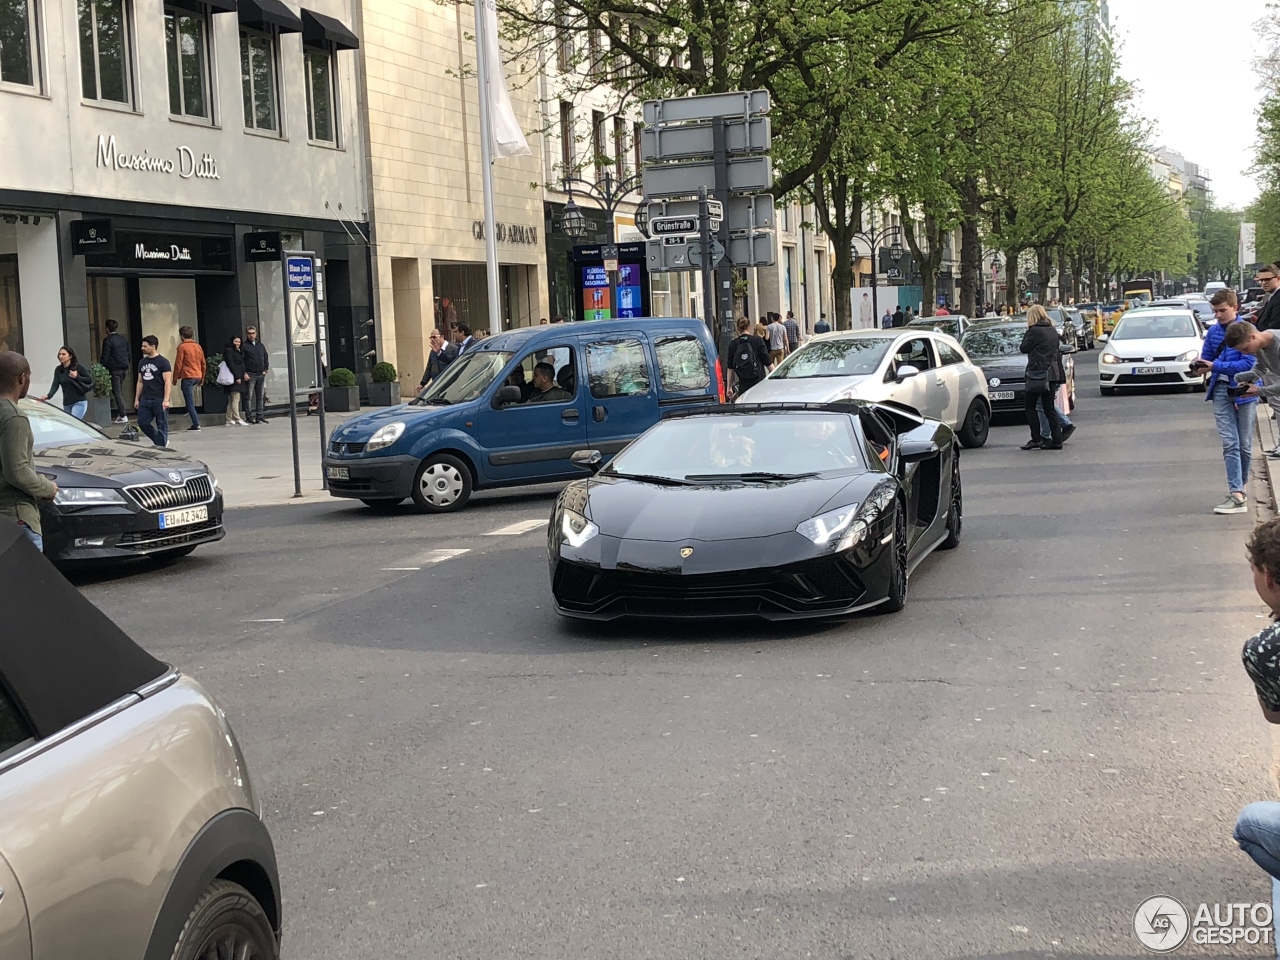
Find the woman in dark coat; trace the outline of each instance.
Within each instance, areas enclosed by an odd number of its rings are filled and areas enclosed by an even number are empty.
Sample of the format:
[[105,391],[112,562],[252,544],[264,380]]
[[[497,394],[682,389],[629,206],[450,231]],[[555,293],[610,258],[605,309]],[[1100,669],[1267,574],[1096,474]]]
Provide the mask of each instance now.
[[[1053,401],[1058,385],[1065,382],[1065,372],[1061,359],[1061,339],[1043,307],[1034,303],[1027,311],[1027,328],[1019,350],[1028,357],[1026,370],[1025,411],[1032,439],[1020,449],[1027,450],[1037,449],[1062,450],[1062,424]],[[1045,443],[1041,440],[1039,418],[1035,409],[1039,402],[1050,425],[1051,442]]]
[[75,353],[70,347],[63,345],[58,352],[58,365],[54,370],[51,387],[48,394],[38,399],[48,401],[61,390],[62,394],[62,404],[64,411],[83,421],[87,411],[88,398],[93,388],[92,374],[86,366],[79,362]]
[[242,399],[247,391],[248,377],[241,345],[242,341],[239,335],[231,338],[224,350],[223,360],[233,376],[233,384],[223,387],[229,399],[226,418],[226,425],[245,425],[241,408]]

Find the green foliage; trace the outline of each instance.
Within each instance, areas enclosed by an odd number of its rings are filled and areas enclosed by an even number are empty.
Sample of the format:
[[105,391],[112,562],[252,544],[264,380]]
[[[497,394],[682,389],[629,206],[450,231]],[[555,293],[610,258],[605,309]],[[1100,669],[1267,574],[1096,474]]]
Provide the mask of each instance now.
[[392,383],[397,381],[398,377],[396,369],[390,362],[383,361],[374,365],[371,373],[373,382],[378,383]]
[[327,382],[329,387],[341,389],[355,387],[357,382],[354,372],[347,368],[335,368],[329,374]]
[[219,368],[224,358],[222,354],[206,355],[206,368],[203,383],[206,385],[217,385],[217,380]]
[[91,367],[91,371],[93,383],[93,388],[92,393],[94,397],[101,398],[106,397],[110,394],[111,384],[111,379],[110,372],[101,363],[94,363]]

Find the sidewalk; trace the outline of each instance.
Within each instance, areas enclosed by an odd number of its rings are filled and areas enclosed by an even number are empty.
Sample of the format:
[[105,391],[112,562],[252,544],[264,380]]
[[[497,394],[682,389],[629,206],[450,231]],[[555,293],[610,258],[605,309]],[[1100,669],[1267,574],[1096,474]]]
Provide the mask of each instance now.
[[[204,425],[200,431],[189,431],[190,421],[184,412],[170,416],[170,448],[205,462],[217,477],[227,508],[311,502],[331,499],[322,486],[319,417],[298,416],[299,456],[303,498],[294,498],[293,468],[290,423],[287,413],[272,418],[266,424],[237,427]],[[325,419],[329,434],[340,424],[357,413],[327,413]],[[107,429],[114,437],[123,426],[114,425]]]

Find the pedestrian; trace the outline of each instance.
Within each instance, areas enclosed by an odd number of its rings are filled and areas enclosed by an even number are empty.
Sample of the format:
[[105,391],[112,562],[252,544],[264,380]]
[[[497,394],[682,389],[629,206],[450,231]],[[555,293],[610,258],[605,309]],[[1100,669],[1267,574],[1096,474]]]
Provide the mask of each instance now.
[[428,357],[419,386],[421,390],[427,386],[441,374],[447,365],[447,361],[442,362],[442,356],[445,346],[442,334],[438,329],[433,329],[428,340]]
[[860,327],[865,329],[874,326],[874,308],[868,293],[864,292],[860,306]]
[[180,342],[177,348],[174,367],[174,377],[180,384],[187,412],[191,422],[190,431],[199,431],[201,427],[195,404],[195,387],[203,382],[206,370],[206,359],[203,349],[194,339],[193,327],[183,325],[179,330]]
[[268,350],[258,338],[258,330],[251,326],[246,328],[246,339],[242,344],[242,350],[246,371],[249,375],[246,414],[246,422],[250,424],[266,424],[267,420],[264,415],[265,399],[265,376],[270,367]]
[[[1028,309],[1026,329],[1019,350],[1028,357],[1025,376],[1024,402],[1026,418],[1032,438],[1020,448],[1026,450],[1062,450],[1062,425],[1052,398],[1058,384],[1065,382],[1065,374],[1061,359],[1061,339],[1044,309],[1037,304]],[[1039,432],[1039,419],[1036,413],[1037,405],[1043,410],[1050,428],[1050,443],[1043,443]]]
[[758,336],[752,334],[750,319],[744,316],[739,318],[736,324],[737,336],[730,344],[728,350],[729,387],[731,396],[737,398],[764,379],[770,367],[771,355],[766,343]]
[[549,319],[544,317],[539,319],[539,325],[549,325]]
[[830,332],[831,328],[827,320],[825,313],[820,313],[820,317],[814,328],[814,334],[824,334]]
[[0,351],[0,516],[17,523],[25,535],[39,551],[43,549],[42,533],[39,504],[41,500],[52,500],[58,492],[57,484],[35,472],[33,461],[33,436],[29,421],[17,406],[17,402],[28,394],[31,380],[30,366],[22,354],[12,351]]
[[[1245,643],[1242,652],[1243,667],[1253,684],[1262,716],[1271,724],[1280,724],[1280,518],[1272,518],[1254,529],[1246,545],[1246,552],[1252,570],[1254,589],[1269,609],[1272,622]],[[1245,806],[1239,813],[1233,836],[1239,846],[1272,880],[1273,929],[1280,916],[1280,801],[1255,801]]]
[[899,304],[896,310],[892,316],[892,327],[897,328],[903,327],[905,322],[905,314],[903,306]]
[[893,317],[887,306],[885,312],[881,319],[881,329],[890,329],[893,325]]
[[464,322],[459,322],[455,327],[453,331],[454,342],[457,344],[457,355],[459,356],[478,341],[473,338],[470,326]]
[[940,304],[936,310],[934,316],[941,317],[947,317],[951,315],[945,304]]
[[[1062,441],[1065,443],[1075,431],[1075,425],[1064,411],[1064,407],[1069,406],[1069,399],[1065,384],[1058,384],[1054,396],[1054,405],[1062,425]],[[1043,410],[1037,407],[1038,418],[1040,427],[1040,436],[1042,443],[1052,443],[1050,424]]]
[[88,405],[88,396],[93,387],[92,375],[88,368],[81,364],[73,350],[69,347],[64,345],[57,351],[58,363],[54,370],[51,386],[47,394],[38,398],[43,401],[48,401],[61,390],[62,394],[62,406],[64,411],[83,421]]
[[168,414],[173,375],[170,362],[159,353],[159,340],[153,334],[142,338],[142,349],[143,357],[139,363],[135,400],[139,427],[152,441],[155,446],[168,447]]
[[1200,358],[1191,365],[1192,373],[1209,374],[1206,390],[1206,402],[1211,402],[1217,429],[1221,440],[1228,487],[1228,498],[1213,509],[1216,514],[1234,514],[1247,512],[1247,500],[1245,489],[1251,463],[1252,443],[1257,407],[1257,396],[1244,396],[1244,389],[1235,386],[1235,376],[1253,369],[1255,358],[1229,346],[1226,335],[1231,324],[1239,322],[1237,312],[1238,302],[1234,291],[1225,288],[1216,292],[1210,299],[1217,322],[1211,326],[1205,335]]
[[231,380],[223,384],[228,403],[226,418],[226,426],[239,426],[246,425],[242,408],[243,400],[247,393],[249,380],[242,347],[242,339],[238,336],[233,336],[224,349],[223,360]]
[[1255,278],[1264,291],[1265,298],[1256,316],[1255,325],[1260,332],[1280,328],[1280,297],[1274,296],[1280,288],[1280,263],[1271,263],[1259,269]]
[[786,332],[788,354],[797,350],[800,344],[801,336],[801,331],[798,322],[795,318],[792,311],[788,311],[784,324]]
[[[1244,395],[1264,398],[1273,410],[1280,410],[1280,339],[1276,335],[1276,329],[1260,330],[1248,321],[1242,320],[1227,327],[1226,345],[1255,358],[1255,368],[1237,376],[1237,383],[1250,382]],[[1271,459],[1280,459],[1280,444],[1265,453]]]
[[123,397],[123,383],[132,365],[128,340],[118,332],[119,323],[114,319],[108,319],[105,324],[108,333],[102,342],[99,361],[107,370],[111,379],[112,397],[115,407],[114,423],[128,423],[128,412]]
[[770,313],[768,327],[768,343],[772,362],[775,366],[787,355],[787,332],[778,313]]

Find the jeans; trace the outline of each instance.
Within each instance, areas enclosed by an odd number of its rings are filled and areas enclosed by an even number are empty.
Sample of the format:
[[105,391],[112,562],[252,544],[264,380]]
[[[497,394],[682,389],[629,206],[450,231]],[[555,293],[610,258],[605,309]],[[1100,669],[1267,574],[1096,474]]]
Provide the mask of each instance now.
[[[1257,801],[1247,805],[1240,811],[1234,833],[1234,838],[1242,850],[1265,872],[1272,877],[1272,896],[1273,918],[1280,918],[1280,801]],[[1276,944],[1277,957],[1280,957],[1280,944]]]
[[127,371],[121,370],[110,370],[112,396],[116,410],[116,417],[127,417],[128,409],[123,398],[122,386],[127,375]]
[[78,419],[83,420],[88,408],[88,400],[81,400],[71,403],[64,403],[63,408],[66,413],[70,414]]
[[249,392],[246,404],[246,413],[250,422],[263,419],[263,412],[265,393],[265,374],[250,374]]
[[137,412],[138,424],[141,430],[152,440],[154,445],[162,447],[167,446],[168,434],[168,411],[163,405],[163,400],[151,398],[144,398],[139,402]]
[[[1041,439],[1045,441],[1051,441],[1051,429],[1047,418],[1042,409],[1037,407],[1039,418]],[[1072,425],[1072,422],[1065,413],[1058,409],[1055,402],[1055,409],[1057,410],[1063,429]]]
[[181,388],[187,411],[193,427],[200,428],[200,422],[198,416],[194,397],[195,387],[200,381],[195,378],[183,378],[180,382]]
[[30,542],[36,547],[36,549],[43,553],[43,539],[41,534],[35,531],[23,521],[19,520],[17,523]]
[[1227,395],[1226,383],[1220,383],[1215,386],[1212,401],[1215,422],[1221,439],[1229,493],[1244,492],[1250,469],[1253,433],[1258,403],[1250,402],[1237,406],[1232,398]]
[[1039,443],[1041,439],[1039,434],[1040,422],[1036,412],[1039,406],[1040,416],[1045,418],[1050,429],[1050,442],[1055,445],[1061,443],[1062,421],[1054,404],[1053,395],[1054,385],[1050,384],[1050,388],[1039,392],[1025,391],[1024,396],[1024,408],[1032,442]]

